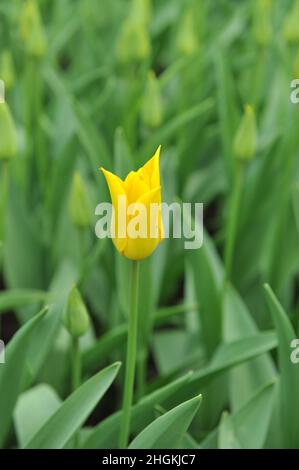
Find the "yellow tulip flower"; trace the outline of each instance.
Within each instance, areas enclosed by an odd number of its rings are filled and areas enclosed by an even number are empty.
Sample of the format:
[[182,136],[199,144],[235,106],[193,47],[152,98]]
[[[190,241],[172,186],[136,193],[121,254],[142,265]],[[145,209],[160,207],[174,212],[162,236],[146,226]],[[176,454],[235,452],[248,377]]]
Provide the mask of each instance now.
[[[163,228],[161,212],[161,193],[159,164],[160,146],[153,157],[142,167],[137,171],[131,171],[127,176],[124,181],[116,175],[102,168],[101,169],[106,179],[109,189],[114,210],[112,221],[112,238],[115,246],[122,255],[130,259],[135,260],[143,259],[152,254],[163,238]],[[132,230],[136,225],[146,227],[145,232],[136,234],[136,231]]]

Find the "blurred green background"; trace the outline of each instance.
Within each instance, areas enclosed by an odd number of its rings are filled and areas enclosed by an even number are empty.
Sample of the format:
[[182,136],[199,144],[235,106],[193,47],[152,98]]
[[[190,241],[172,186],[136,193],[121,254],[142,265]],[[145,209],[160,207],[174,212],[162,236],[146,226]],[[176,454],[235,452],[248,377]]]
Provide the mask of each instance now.
[[[299,366],[290,361],[291,341],[298,336],[299,210],[299,107],[290,102],[291,81],[299,76],[299,1],[267,0],[50,0],[2,0],[0,6],[0,77],[5,83],[6,105],[0,104],[0,231],[1,282],[0,303],[1,335],[7,346],[6,364],[0,366],[0,446],[17,446],[111,448],[117,446],[124,365],[101,402],[76,399],[77,421],[71,425],[65,415],[58,413],[57,441],[47,422],[62,408],[70,392],[70,337],[60,321],[72,284],[77,284],[91,317],[91,326],[80,342],[83,367],[83,382],[113,361],[124,361],[129,283],[129,262],[118,254],[110,240],[98,240],[94,234],[96,204],[110,199],[100,165],[122,177],[145,163],[161,143],[162,196],[164,201],[204,202],[204,247],[195,251],[184,250],[182,240],[166,239],[141,268],[138,357],[132,437],[140,434],[153,420],[201,392],[203,401],[187,432],[178,417],[172,426],[183,429],[179,441],[171,431],[165,446],[202,447],[299,447]],[[35,316],[45,303],[50,306],[45,316]],[[254,109],[250,119],[243,110],[248,103]],[[45,437],[41,443],[34,439],[42,427]],[[79,440],[72,437],[78,429]]]

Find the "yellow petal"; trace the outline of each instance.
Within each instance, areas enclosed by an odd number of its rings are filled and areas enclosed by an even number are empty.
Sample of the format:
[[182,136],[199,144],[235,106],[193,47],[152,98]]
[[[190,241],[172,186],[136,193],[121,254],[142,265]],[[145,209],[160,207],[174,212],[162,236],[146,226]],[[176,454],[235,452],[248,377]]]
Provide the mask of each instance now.
[[[115,232],[115,237],[112,237],[114,243],[118,251],[123,254],[127,241],[126,237],[127,211],[127,206],[128,202],[126,193],[124,183],[118,176],[108,171],[103,168],[100,168],[104,175],[106,179],[110,193],[112,203],[114,210],[114,217],[112,221],[112,225],[111,229]],[[121,205],[121,201],[125,201],[124,207]],[[122,195],[122,199],[118,197]],[[123,236],[119,236],[120,232]]]
[[149,186],[151,190],[160,186],[160,180],[159,161],[161,146],[159,146],[154,155],[145,165],[138,170],[138,172],[141,176],[147,183]]
[[[163,237],[163,229],[160,205],[161,195],[161,188],[158,187],[142,195],[135,204],[136,208],[140,203],[144,205],[145,208],[147,233],[145,238],[138,237],[136,238],[131,238],[129,232],[127,235],[127,243],[123,253],[127,258],[135,260],[145,258],[153,252],[161,241]],[[158,204],[158,210],[155,218],[151,221],[150,213],[151,203]],[[155,225],[152,233],[150,223]],[[134,203],[132,206],[132,211],[134,214]],[[130,220],[134,217],[133,215]]]
[[140,196],[146,193],[150,190],[150,187],[145,180],[142,179],[138,173],[139,172],[131,171],[127,176],[124,183],[125,188],[127,195],[129,204],[130,203],[135,202]]
[[148,211],[150,211],[150,204],[153,203],[158,205],[158,212],[156,220],[153,222],[157,224],[158,237],[160,242],[164,237],[164,230],[162,218],[161,205],[161,186],[159,186],[147,193],[140,197],[137,202],[142,202],[146,206]]

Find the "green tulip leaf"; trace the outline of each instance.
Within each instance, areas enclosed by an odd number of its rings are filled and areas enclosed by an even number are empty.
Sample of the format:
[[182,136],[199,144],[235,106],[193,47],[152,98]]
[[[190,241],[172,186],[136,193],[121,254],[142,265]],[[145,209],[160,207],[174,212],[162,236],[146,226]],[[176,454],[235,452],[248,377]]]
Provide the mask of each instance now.
[[181,404],[159,417],[143,430],[131,443],[129,447],[131,449],[171,449],[178,448],[184,435],[186,432],[200,405],[202,397],[200,395]]
[[[229,428],[233,426],[234,435],[241,447],[245,449],[260,449],[264,446],[269,429],[271,416],[272,416],[276,384],[272,382],[262,389],[258,391],[255,395],[233,414],[230,417],[231,424],[228,424]],[[201,443],[199,447],[206,449],[217,449],[220,442],[220,429],[218,426],[217,429],[211,432]],[[221,440],[222,445],[224,444],[222,435]]]
[[224,412],[222,416],[219,428],[218,437],[218,445],[219,449],[240,449],[241,445],[237,438],[235,429],[233,421],[229,413]]
[[[181,388],[185,384],[190,380],[192,374],[191,372],[173,382],[162,387],[145,397],[138,403],[132,407],[131,418],[131,432],[138,433],[145,427],[154,419],[154,408],[158,405],[163,406],[169,397],[176,395]],[[120,425],[122,412],[120,411],[111,415],[94,428],[84,444],[84,448],[115,448],[118,444],[118,438],[120,430]]]
[[277,332],[278,340],[278,355],[280,374],[280,392],[279,396],[280,404],[280,416],[282,421],[284,440],[285,438],[285,446],[289,448],[298,448],[299,444],[299,366],[291,361],[291,352],[292,354],[291,343],[296,337],[294,330],[288,317],[269,285],[265,285],[265,292],[268,305],[272,315]]
[[67,398],[59,408],[33,437],[25,447],[29,449],[56,449],[63,448],[72,435],[80,428],[96,405],[103,396],[114,380],[120,367],[120,363],[115,363],[96,374],[82,385]]
[[44,302],[46,299],[47,293],[43,291],[28,289],[12,289],[0,293],[0,314],[5,313],[11,310],[14,310],[19,307],[30,304]]
[[45,423],[49,419],[52,414],[54,414],[61,405],[62,401],[53,388],[46,384],[40,384],[21,394],[18,399],[14,412],[14,423],[19,445],[22,449]]
[[0,447],[4,443],[11,424],[13,410],[19,394],[22,390],[26,376],[27,369],[28,349],[34,330],[36,329],[46,314],[47,309],[43,309],[40,313],[35,316],[21,327],[13,337],[6,347],[5,356],[5,364],[0,364],[0,414],[1,418],[0,435]]

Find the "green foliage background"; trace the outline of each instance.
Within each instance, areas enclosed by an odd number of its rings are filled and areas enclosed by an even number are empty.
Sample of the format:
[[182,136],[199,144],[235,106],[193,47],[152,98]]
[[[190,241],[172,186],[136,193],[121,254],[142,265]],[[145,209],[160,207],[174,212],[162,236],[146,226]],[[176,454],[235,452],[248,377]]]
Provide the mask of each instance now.
[[[201,250],[185,251],[181,240],[166,239],[149,259],[142,262],[139,310],[139,334],[136,388],[131,427],[131,447],[238,448],[299,447],[299,366],[290,361],[290,342],[298,336],[299,210],[298,172],[299,168],[299,108],[290,102],[290,83],[299,73],[299,5],[294,1],[172,0],[42,0],[35,2],[2,0],[0,6],[0,76],[6,84],[6,99],[16,124],[18,150],[14,160],[0,161],[1,221],[1,265],[2,289],[0,293],[1,336],[6,341],[6,364],[0,364],[0,446],[5,447],[50,448],[114,448],[118,441],[123,382],[125,350],[129,283],[129,262],[117,253],[110,240],[97,240],[93,230],[97,219],[92,212],[99,202],[109,200],[106,184],[98,169],[100,165],[122,176],[144,164],[161,143],[161,165],[163,201],[204,202],[205,234]],[[258,136],[256,157],[246,164],[241,188],[231,274],[228,283],[223,262],[238,166],[233,144],[246,102],[255,108]],[[70,337],[62,325],[62,314],[69,291],[75,282],[79,287],[91,317],[91,327],[80,341],[83,365],[83,385],[71,395]],[[79,230],[69,200],[74,172],[80,173],[88,197],[90,210],[85,227]],[[40,18],[26,19],[26,8],[40,9]]]

